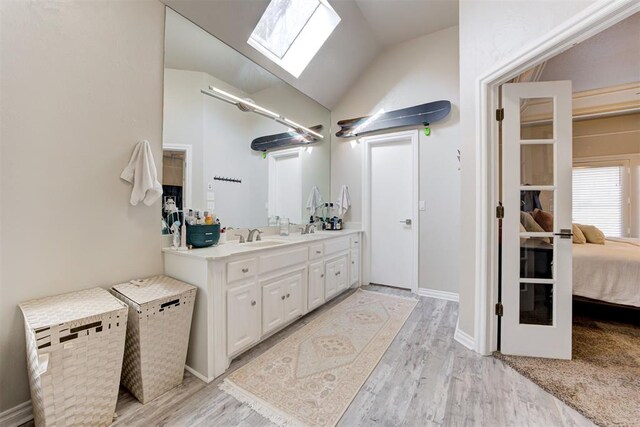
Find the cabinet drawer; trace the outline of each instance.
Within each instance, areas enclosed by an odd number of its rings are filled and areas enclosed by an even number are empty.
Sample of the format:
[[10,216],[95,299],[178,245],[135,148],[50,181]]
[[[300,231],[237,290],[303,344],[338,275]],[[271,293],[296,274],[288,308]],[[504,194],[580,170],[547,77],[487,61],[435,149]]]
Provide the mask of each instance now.
[[309,248],[309,259],[312,260],[318,259],[323,257],[324,255],[324,248],[323,244],[319,244],[315,245],[311,245]]
[[357,234],[350,237],[350,247],[353,249],[355,249],[359,247],[360,245],[360,238],[361,238],[359,234]]
[[254,276],[257,272],[257,261],[254,257],[250,259],[248,259],[230,262],[227,265],[227,281],[228,283]]
[[263,273],[307,262],[308,258],[308,247],[301,247],[283,252],[279,252],[260,256],[259,263],[259,273]]
[[327,255],[339,252],[348,250],[350,243],[348,237],[336,239],[324,243],[324,251],[325,255]]

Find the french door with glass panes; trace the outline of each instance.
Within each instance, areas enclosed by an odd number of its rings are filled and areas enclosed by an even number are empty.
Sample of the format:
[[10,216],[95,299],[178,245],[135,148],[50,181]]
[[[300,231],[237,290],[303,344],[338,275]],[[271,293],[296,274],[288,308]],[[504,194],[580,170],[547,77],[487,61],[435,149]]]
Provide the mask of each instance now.
[[504,213],[502,228],[502,296],[503,316],[501,320],[501,352],[507,354],[566,359],[571,359],[572,319],[572,241],[571,235],[572,135],[572,94],[570,81],[506,84],[502,86],[502,102],[505,114],[502,122],[503,172],[502,182]]

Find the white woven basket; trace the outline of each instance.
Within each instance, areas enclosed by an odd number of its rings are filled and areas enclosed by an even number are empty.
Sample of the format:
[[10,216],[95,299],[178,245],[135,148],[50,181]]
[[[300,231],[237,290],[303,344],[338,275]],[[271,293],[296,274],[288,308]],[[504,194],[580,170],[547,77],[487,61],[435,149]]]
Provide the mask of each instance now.
[[128,313],[125,305],[100,287],[46,298],[33,300],[20,304],[25,320],[25,327],[29,376],[35,424],[41,426],[106,426],[112,423],[117,400],[125,340],[125,331]]
[[114,286],[111,290],[112,294],[126,303],[129,307],[128,327],[122,376],[122,383],[141,403],[147,403],[182,383],[194,303],[197,288],[166,276],[156,276]]

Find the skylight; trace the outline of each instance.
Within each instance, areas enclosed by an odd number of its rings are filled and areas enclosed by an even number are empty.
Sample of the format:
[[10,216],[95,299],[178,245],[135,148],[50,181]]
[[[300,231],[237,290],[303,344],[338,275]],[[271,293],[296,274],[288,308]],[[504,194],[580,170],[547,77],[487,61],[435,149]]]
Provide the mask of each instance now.
[[248,41],[250,45],[291,74],[297,79],[339,23],[341,19],[326,0],[272,0],[251,35]]

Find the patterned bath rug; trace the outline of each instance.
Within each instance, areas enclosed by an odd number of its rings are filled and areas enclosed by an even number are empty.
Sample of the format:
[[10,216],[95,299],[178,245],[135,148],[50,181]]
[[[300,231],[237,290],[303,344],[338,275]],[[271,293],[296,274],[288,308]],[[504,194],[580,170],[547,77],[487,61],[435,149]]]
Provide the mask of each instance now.
[[359,290],[276,345],[229,375],[221,385],[221,389],[252,408],[276,424],[291,426],[335,426],[349,406],[392,342],[417,304],[417,300],[368,291]]

